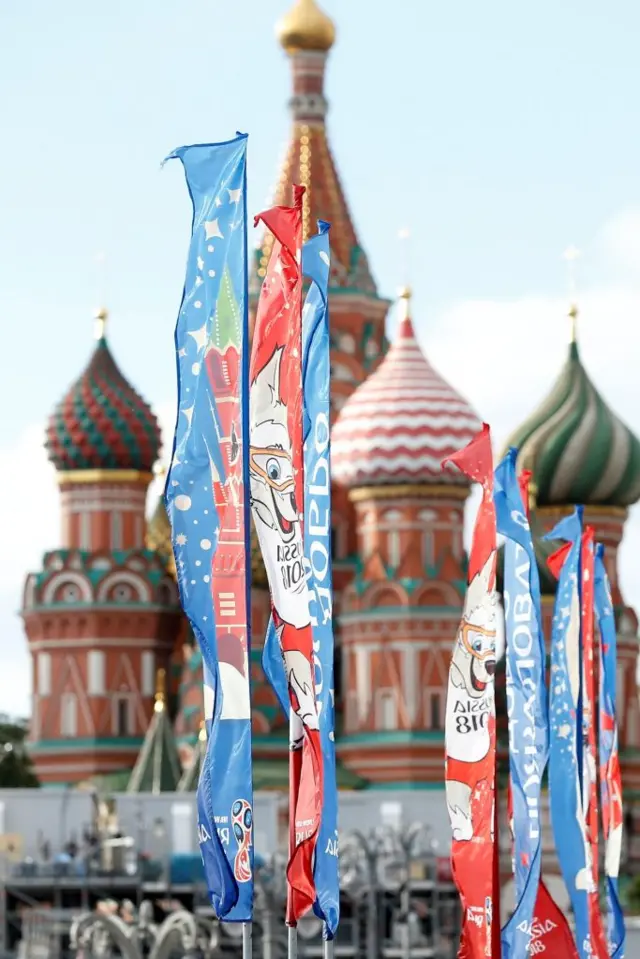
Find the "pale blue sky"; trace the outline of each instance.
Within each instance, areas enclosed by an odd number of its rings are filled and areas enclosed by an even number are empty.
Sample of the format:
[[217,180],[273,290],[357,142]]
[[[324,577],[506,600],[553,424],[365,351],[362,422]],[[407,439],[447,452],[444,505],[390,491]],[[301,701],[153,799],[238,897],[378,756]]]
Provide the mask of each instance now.
[[[629,423],[640,430],[635,369],[627,351],[615,371],[602,360],[607,339],[638,325],[640,244],[639,6],[627,0],[539,0],[535,3],[413,0],[325,0],[324,7],[337,21],[338,37],[328,68],[330,137],[358,230],[382,292],[390,297],[405,278],[397,234],[401,226],[412,230],[411,267],[417,329],[430,356],[496,426],[500,437],[534,404],[562,363],[566,332],[560,311],[567,281],[560,253],[572,241],[584,250],[582,288],[594,294],[583,325],[585,353],[604,393]],[[37,446],[45,417],[83,365],[92,345],[91,315],[98,293],[95,253],[106,253],[105,290],[113,349],[124,370],[149,401],[166,408],[174,393],[173,327],[181,293],[190,222],[189,201],[177,163],[160,172],[161,159],[180,143],[226,139],[238,129],[249,133],[250,212],[265,206],[290,128],[286,107],[290,86],[287,60],[274,39],[274,26],[289,0],[0,0],[0,347],[2,357],[0,467],[12,495],[1,499],[0,630],[3,652],[14,663],[0,701],[22,711],[29,682],[24,642],[16,616],[22,574],[56,538],[56,500]],[[507,365],[491,370],[487,360],[502,346]],[[511,368],[524,355],[522,370]]]
[[[163,155],[180,143],[225,138],[239,128],[250,133],[251,209],[258,210],[270,191],[287,131],[288,63],[273,38],[273,24],[289,0],[109,0],[24,0],[0,5],[2,117],[0,139],[0,310],[4,354],[13,357],[0,378],[1,401],[12,408],[7,439],[44,416],[80,366],[90,346],[90,313],[97,295],[93,254],[103,250],[108,257],[106,298],[112,314],[111,337],[122,364],[149,398],[162,400],[166,377],[173,377],[171,331],[180,295],[189,220],[188,202],[178,168],[158,172]],[[495,297],[561,289],[564,281],[559,253],[570,240],[586,245],[602,222],[621,208],[640,202],[640,128],[638,124],[640,7],[629,2],[605,4],[598,0],[543,0],[531,5],[511,1],[438,3],[427,0],[325,0],[340,32],[328,72],[331,137],[358,227],[383,292],[392,294],[401,278],[397,228],[408,224],[414,233],[412,256],[418,308],[424,317],[458,297]]]

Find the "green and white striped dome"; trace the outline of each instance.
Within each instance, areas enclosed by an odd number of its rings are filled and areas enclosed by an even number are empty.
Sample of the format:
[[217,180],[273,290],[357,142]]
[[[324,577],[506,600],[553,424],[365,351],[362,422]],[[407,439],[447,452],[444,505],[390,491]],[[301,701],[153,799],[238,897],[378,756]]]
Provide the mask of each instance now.
[[512,434],[508,445],[518,448],[517,468],[531,470],[538,507],[576,505],[628,507],[640,499],[640,443],[631,431],[610,409],[591,381],[581,362],[577,343],[572,341],[567,360],[553,389],[537,410]]

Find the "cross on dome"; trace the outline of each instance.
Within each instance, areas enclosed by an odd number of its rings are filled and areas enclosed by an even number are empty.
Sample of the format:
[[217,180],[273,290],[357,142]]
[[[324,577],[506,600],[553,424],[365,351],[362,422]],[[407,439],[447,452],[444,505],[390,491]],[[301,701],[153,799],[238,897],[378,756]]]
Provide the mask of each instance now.
[[99,341],[106,339],[106,326],[108,318],[108,311],[104,306],[95,311],[94,315],[95,325],[95,339]]

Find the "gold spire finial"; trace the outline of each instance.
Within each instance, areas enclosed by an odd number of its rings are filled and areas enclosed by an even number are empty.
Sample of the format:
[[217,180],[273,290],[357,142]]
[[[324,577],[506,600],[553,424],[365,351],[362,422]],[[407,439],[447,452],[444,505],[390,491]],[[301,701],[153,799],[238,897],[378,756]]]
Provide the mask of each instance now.
[[108,311],[103,306],[94,312],[95,328],[95,338],[99,341],[105,339],[106,331],[106,325],[108,317]]
[[568,316],[570,320],[570,343],[573,344],[577,343],[577,321],[579,313],[577,305],[574,303],[569,307]]
[[568,267],[568,283],[570,303],[570,307],[568,313],[570,320],[570,343],[574,345],[577,341],[577,320],[579,312],[577,304],[576,283],[576,274],[575,265],[582,252],[572,245],[564,251],[563,257],[567,263]]
[[166,672],[164,668],[158,668],[156,675],[156,691],[155,696],[154,711],[158,713],[164,711],[165,705],[166,683]]
[[412,291],[409,286],[403,286],[398,292],[398,297],[401,302],[401,313],[400,320],[410,319]]
[[334,23],[318,6],[314,0],[295,0],[293,8],[277,23],[276,34],[281,45],[288,54],[304,51],[315,52],[328,52],[335,42],[336,32]]
[[404,275],[404,284],[398,291],[398,296],[401,302],[401,320],[410,319],[412,290],[409,284],[410,270],[410,242],[411,234],[409,228],[403,228],[398,231],[398,237],[402,245],[402,268]]

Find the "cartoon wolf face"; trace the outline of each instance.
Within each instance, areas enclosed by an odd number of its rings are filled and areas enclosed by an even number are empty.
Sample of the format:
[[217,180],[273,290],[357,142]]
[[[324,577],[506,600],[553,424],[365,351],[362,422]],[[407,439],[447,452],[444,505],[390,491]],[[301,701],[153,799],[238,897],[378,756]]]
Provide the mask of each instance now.
[[295,483],[292,459],[292,443],[288,426],[287,408],[280,398],[280,381],[283,347],[278,347],[251,384],[250,405],[250,479],[252,512],[268,576],[274,607],[281,620],[299,629],[309,624],[310,620],[306,577],[304,573],[302,534],[295,494]]
[[291,454],[291,439],[288,432],[287,409],[280,399],[280,370],[283,348],[278,348],[251,385],[251,405],[250,470],[252,505],[258,518],[267,528],[277,532],[279,539],[286,544],[295,537],[295,528],[298,518],[295,496],[295,486]]
[[487,687],[493,681],[496,667],[496,621],[497,607],[495,593],[487,588],[493,573],[493,553],[482,570],[477,574],[469,585],[462,620],[457,637],[453,660],[459,674],[460,685],[464,686],[469,696],[478,699],[484,695]]

